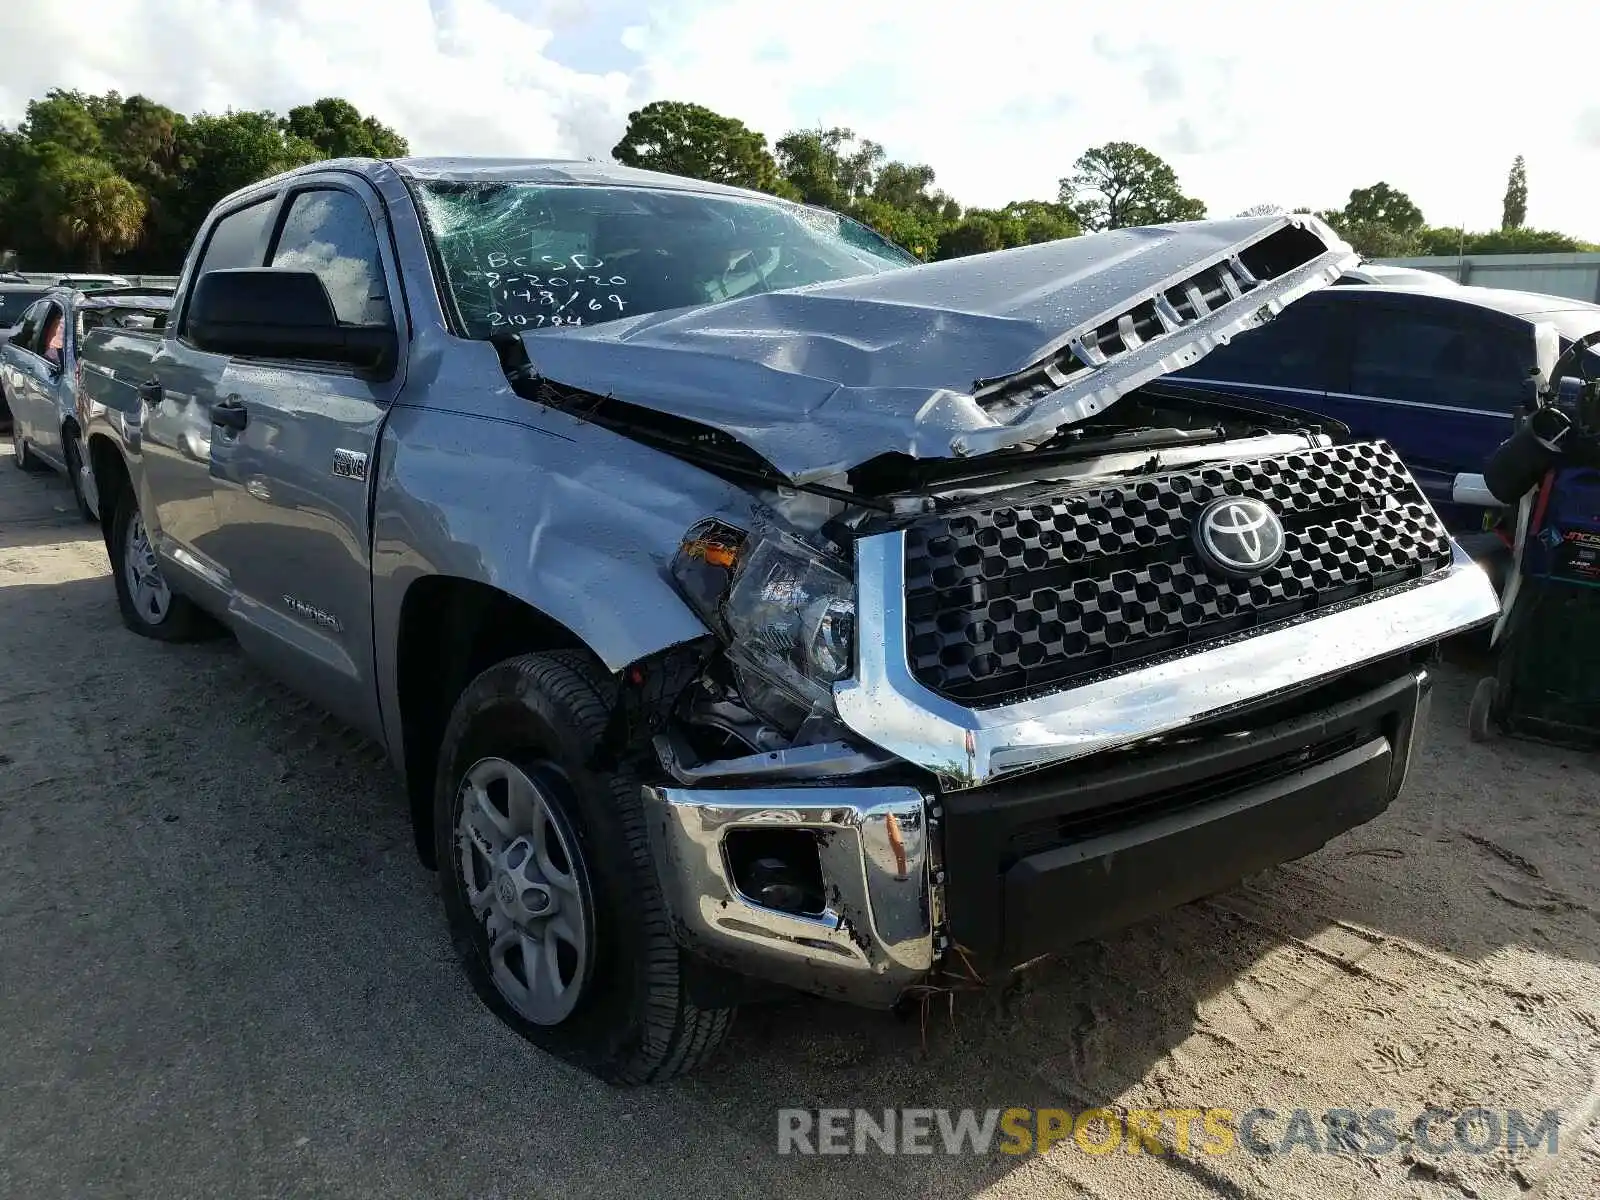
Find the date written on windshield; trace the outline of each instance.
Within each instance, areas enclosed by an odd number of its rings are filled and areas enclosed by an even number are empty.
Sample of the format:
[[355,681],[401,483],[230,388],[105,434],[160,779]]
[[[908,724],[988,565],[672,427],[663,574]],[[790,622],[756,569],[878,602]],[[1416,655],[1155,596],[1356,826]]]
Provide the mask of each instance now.
[[624,292],[628,281],[624,276],[602,272],[604,260],[579,253],[562,260],[548,255],[537,258],[494,251],[486,256],[480,273],[489,290],[493,308],[485,316],[490,327],[539,327],[584,324],[585,318],[605,320],[625,313],[628,305]]

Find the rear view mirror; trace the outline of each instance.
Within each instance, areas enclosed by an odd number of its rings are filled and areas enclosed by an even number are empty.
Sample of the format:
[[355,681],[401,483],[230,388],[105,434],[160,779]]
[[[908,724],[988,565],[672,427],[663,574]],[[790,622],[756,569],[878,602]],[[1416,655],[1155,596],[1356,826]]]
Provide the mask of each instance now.
[[341,325],[323,282],[314,272],[281,268],[238,268],[206,272],[196,283],[185,323],[185,335],[200,349],[220,354],[344,363],[384,373],[393,368],[399,350],[394,327]]

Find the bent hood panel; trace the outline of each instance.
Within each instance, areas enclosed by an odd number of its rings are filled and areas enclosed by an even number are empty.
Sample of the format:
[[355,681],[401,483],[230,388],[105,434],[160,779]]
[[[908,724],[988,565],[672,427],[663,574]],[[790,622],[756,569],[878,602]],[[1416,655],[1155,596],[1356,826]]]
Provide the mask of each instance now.
[[[931,458],[983,452],[1029,441],[1094,413],[1145,382],[1192,363],[1234,334],[1269,320],[1284,304],[1330,281],[1355,260],[1350,248],[1315,218],[1279,216],[1115,231],[597,325],[521,335],[536,372],[554,381],[700,422],[739,439],[796,482],[825,477],[890,451]],[[1007,390],[1007,381],[1031,373],[1031,387]]]

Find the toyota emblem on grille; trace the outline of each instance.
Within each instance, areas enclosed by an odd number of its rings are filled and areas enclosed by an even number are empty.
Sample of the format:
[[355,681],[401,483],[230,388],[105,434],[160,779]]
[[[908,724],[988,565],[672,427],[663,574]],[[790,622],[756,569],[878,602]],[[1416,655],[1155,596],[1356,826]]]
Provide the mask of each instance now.
[[1207,565],[1227,575],[1242,577],[1258,575],[1276,563],[1283,553],[1285,541],[1283,527],[1274,512],[1262,501],[1247,497],[1224,497],[1211,503],[1201,511],[1195,524],[1194,541],[1202,561]]

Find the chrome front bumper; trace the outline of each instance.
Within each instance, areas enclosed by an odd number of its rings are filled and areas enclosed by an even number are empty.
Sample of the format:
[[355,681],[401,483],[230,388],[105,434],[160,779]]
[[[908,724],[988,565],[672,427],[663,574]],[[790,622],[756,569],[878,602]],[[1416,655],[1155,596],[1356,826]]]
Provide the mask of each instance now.
[[1193,652],[1028,701],[995,708],[971,709],[937,695],[913,678],[908,665],[905,613],[904,532],[889,532],[857,542],[858,613],[881,615],[881,628],[862,630],[855,678],[834,686],[840,720],[862,738],[938,775],[951,789],[978,786],[1011,774],[1071,760],[1161,734],[1377,660],[1438,641],[1491,620],[1499,613],[1499,600],[1486,573],[1453,543],[1453,564],[1427,577],[1384,594],[1313,613],[1298,622],[1208,645]]
[[[889,1005],[935,965],[933,930],[941,921],[929,803],[918,789],[901,786],[697,790],[646,786],[643,797],[658,873],[678,940],[706,958],[746,974],[866,1005]],[[795,915],[755,903],[738,890],[727,856],[726,835],[737,828],[776,828],[814,830],[818,842],[827,906],[818,916]]]

